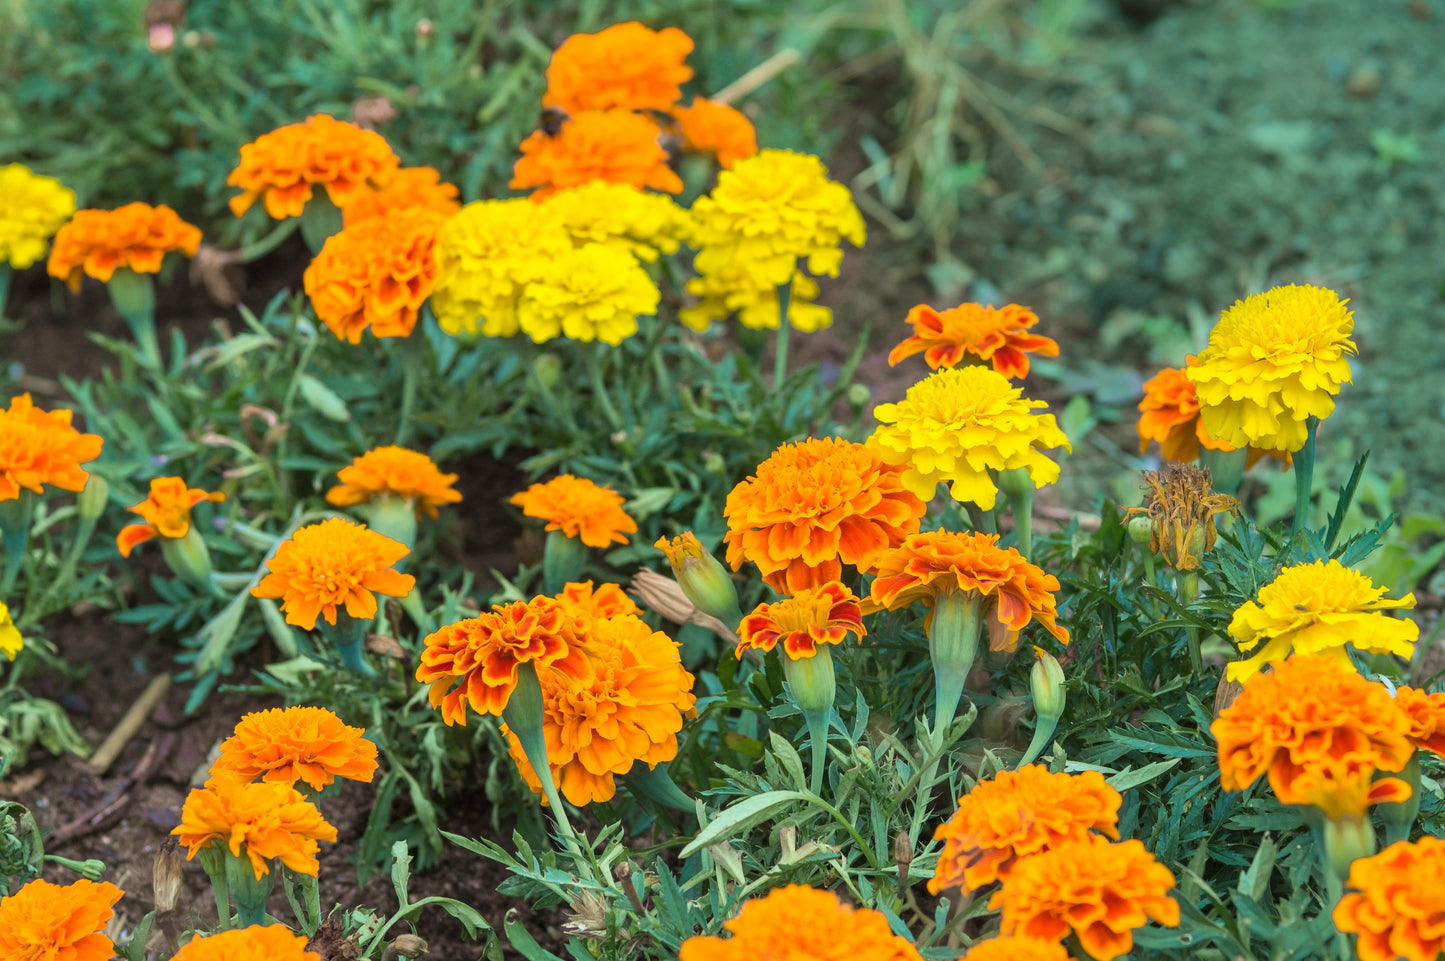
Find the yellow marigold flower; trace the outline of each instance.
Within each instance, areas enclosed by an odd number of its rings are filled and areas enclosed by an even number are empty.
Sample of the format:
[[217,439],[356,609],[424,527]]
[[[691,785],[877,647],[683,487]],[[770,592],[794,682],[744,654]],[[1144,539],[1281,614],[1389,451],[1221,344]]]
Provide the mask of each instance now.
[[394,570],[392,565],[410,552],[404,545],[343,518],[331,518],[299,529],[290,540],[283,542],[267,564],[269,572],[251,592],[252,596],[282,600],[287,623],[313,631],[318,616],[324,616],[327,623],[335,625],[339,606],[354,619],[374,619],[377,609],[376,593],[404,598],[416,584],[413,577]]
[[1060,447],[1069,452],[1071,445],[1050,414],[1034,415],[1032,410],[1048,407],[1045,402],[1028,400],[1007,378],[985,367],[971,366],[939,370],[910,388],[902,402],[878,405],[873,412],[880,425],[867,442],[885,462],[905,467],[904,484],[924,502],[933,499],[938,483],[949,483],[951,496],[961,502],[973,502],[986,511],[994,507],[998,491],[991,472],[1025,467],[1037,488],[1056,481],[1059,475],[1059,465],[1045,456],[1041,449]]
[[533,483],[527,490],[513,495],[509,503],[521,507],[525,516],[547,520],[546,531],[558,530],[568,537],[578,538],[589,547],[606,548],[615,543],[627,544],[627,535],[637,532],[636,522],[623,510],[624,498],[609,487],[569,474],[563,474],[546,482]]
[[699,97],[688,107],[674,106],[671,111],[686,150],[713,154],[722,168],[730,168],[758,152],[757,136],[753,124],[742,112],[730,106]]
[[35,174],[22,164],[14,163],[0,167],[0,263],[7,263],[14,269],[25,269],[45,258],[49,240],[76,211],[75,193],[53,178]]
[[540,276],[525,288],[517,308],[518,325],[536,344],[561,336],[584,342],[599,341],[615,346],[638,331],[637,316],[655,314],[660,298],[659,289],[632,254],[619,246],[593,243],[568,252],[547,263]]
[[23,638],[13,621],[8,606],[0,601],[0,654],[4,654],[12,662],[24,646]]
[[317,808],[292,786],[280,783],[246,783],[225,776],[212,778],[204,787],[192,790],[184,803],[180,824],[171,832],[188,851],[187,860],[212,843],[228,848],[232,855],[241,858],[243,847],[258,880],[269,873],[269,861],[279,858],[291,870],[315,877],[319,871],[318,841],[337,841],[337,830],[324,820]]
[[152,478],[147,499],[128,508],[130,512],[140,515],[146,523],[124,526],[117,536],[117,547],[123,557],[128,557],[133,549],[139,544],[157,537],[177,539],[185,537],[190,528],[191,509],[203,501],[219,503],[225,500],[224,492],[208,492],[198,488],[188,488],[184,480],[178,477]]
[[842,644],[851,632],[859,642],[867,632],[862,622],[859,599],[841,582],[832,581],[815,588],[803,588],[794,596],[772,603],[761,603],[743,619],[738,630],[739,640],[735,653],[740,660],[747,649],[769,652],[781,642],[785,655],[796,660],[815,656],[819,644]]
[[37,878],[27,883],[15,893],[0,900],[0,957],[10,961],[111,961],[116,947],[104,931],[114,914],[114,906],[125,893],[111,883],[80,880],[63,887]]
[[80,465],[100,456],[103,440],[97,435],[80,433],[72,425],[72,411],[65,409],[46,412],[34,407],[29,392],[11,398],[9,409],[0,410],[0,502],[19,498],[23,488],[40,495],[45,484],[75,493],[83,490],[90,476]]
[[173,956],[172,961],[323,961],[319,954],[306,950],[308,943],[305,937],[293,933],[281,924],[265,926],[254,925],[246,928],[226,931],[210,935],[194,937]]
[[964,955],[962,961],[1070,961],[1068,953],[1060,943],[1029,938],[1000,936],[978,943]]
[[442,473],[428,455],[396,446],[384,446],[370,450],[356,458],[338,473],[339,484],[326,493],[327,502],[339,507],[351,507],[388,496],[414,502],[417,516],[438,517],[438,507],[462,501],[462,494],[453,487],[459,475]]
[[680,86],[693,77],[693,70],[684,63],[694,46],[690,36],[673,26],[656,32],[635,21],[614,24],[595,34],[573,34],[554,52],[547,71],[547,88],[542,104],[570,113],[607,109],[669,111],[681,97]]
[[1048,357],[1058,356],[1059,348],[1054,340],[1028,331],[1039,319],[1030,308],[1012,304],[999,308],[966,302],[958,307],[940,312],[925,304],[914,306],[904,321],[914,329],[914,334],[897,345],[890,353],[888,359],[890,367],[909,356],[922,352],[929,367],[934,369],[955,367],[971,354],[990,364],[995,371],[1009,378],[1024,378],[1029,372],[1028,353],[1033,352]]
[[1137,839],[1111,843],[1097,836],[1067,841],[1044,852],[1018,861],[1005,883],[990,901],[990,908],[1002,908],[1002,933],[1058,942],[1073,933],[1087,954],[1098,961],[1112,961],[1133,948],[1133,929],[1144,926],[1150,918],[1166,926],[1177,926],[1181,917],[1178,903],[1167,894],[1177,884],[1173,875]]
[[[1161,456],[1166,460],[1188,462],[1198,458],[1201,448],[1228,452],[1236,449],[1212,436],[1204,428],[1196,386],[1189,376],[1188,369],[1197,366],[1196,356],[1188,355],[1185,368],[1165,368],[1143,385],[1144,395],[1138,405],[1140,416],[1136,428],[1140,441],[1140,452],[1145,453],[1151,441],[1159,443]],[[1247,454],[1246,469],[1253,466],[1260,457],[1267,455],[1280,459],[1285,466],[1293,461],[1289,452],[1265,450],[1250,446]]]
[[364,782],[371,782],[377,767],[377,746],[365,738],[363,729],[347,726],[330,710],[319,707],[300,706],[249,713],[237,724],[233,734],[222,743],[220,756],[212,768],[213,775],[224,774],[234,775],[244,781],[261,780],[293,786],[300,779],[318,792],[339,777]]
[[[686,283],[686,292],[701,300],[678,311],[679,321],[697,331],[705,331],[714,320],[723,320],[735,312],[744,328],[776,330],[782,323],[778,291],[756,272],[749,271],[746,264],[731,264],[709,275],[692,278]],[[815,280],[798,270],[793,276],[789,299],[788,318],[790,327],[803,332],[812,332],[829,327],[832,321],[832,310],[812,302],[821,291]]]
[[588,110],[579,112],[563,123],[555,136],[543,130],[536,130],[522,142],[509,186],[514,189],[538,188],[532,196],[532,200],[542,200],[555,191],[581,185],[597,179],[678,194],[683,188],[682,180],[668,167],[668,155],[661,143],[659,126],[647,116],[622,110]]
[[202,231],[180,219],[174,210],[165,205],[155,206],[137,202],[112,210],[81,210],[57,232],[47,264],[48,274],[65,281],[72,291],[79,291],[82,274],[108,283],[117,268],[124,267],[138,273],[158,273],[166,253],[177,250],[194,257],[200,243]]
[[1294,784],[1305,770],[1338,764],[1388,771],[1401,771],[1416,750],[1409,739],[1411,721],[1382,685],[1366,680],[1336,658],[1317,655],[1296,655],[1247,680],[1233,704],[1221,712],[1209,729],[1217,742],[1222,788],[1241,791],[1267,772],[1272,789],[1282,803],[1305,803]]
[[1243,652],[1264,645],[1253,657],[1229,664],[1226,677],[1231,681],[1244,681],[1263,668],[1286,658],[1291,652],[1330,655],[1348,666],[1347,643],[1363,651],[1393,654],[1410,658],[1420,630],[1414,620],[1389,617],[1382,610],[1414,607],[1413,593],[1395,601],[1384,599],[1385,588],[1375,586],[1367,576],[1333,559],[1284,568],[1272,583],[1261,588],[1256,601],[1247,602],[1236,611],[1229,626],[1229,634]]
[[542,204],[550,215],[555,215],[575,244],[613,244],[624,247],[641,260],[654,263],[661,254],[673,254],[692,231],[690,212],[665,195],[646,192],[628,184],[594,180],[585,184],[552,193]]
[[350,199],[342,209],[345,226],[350,226],[363,220],[381,216],[405,209],[419,207],[433,211],[444,218],[452,216],[460,210],[459,191],[455,185],[441,181],[439,170],[424,166],[397,169],[385,186],[378,188],[364,186],[353,193]]
[[934,895],[952,886],[974,891],[996,880],[1006,879],[1018,861],[1070,841],[1085,839],[1095,830],[1117,840],[1117,823],[1122,797],[1098,772],[1088,771],[1078,774],[1050,773],[1042,765],[1032,764],[1015,771],[1001,771],[989,780],[980,781],[971,792],[959,798],[957,812],[935,831],[934,839],[945,842],[935,874],[927,886]]
[[1145,506],[1125,509],[1126,516],[1143,515],[1151,520],[1149,551],[1160,556],[1179,571],[1197,570],[1203,557],[1213,548],[1217,535],[1214,515],[1236,511],[1240,503],[1231,496],[1213,493],[1210,472],[1194,465],[1170,462],[1159,472],[1143,471],[1149,497]]
[[439,274],[430,303],[443,329],[452,334],[480,332],[486,336],[503,337],[518,333],[517,303],[525,286],[542,274],[548,263],[574,247],[562,221],[550,203],[538,205],[524,199],[482,201],[469,204],[440,228],[435,253]]
[[1333,396],[1352,377],[1347,355],[1355,354],[1352,313],[1333,290],[1289,284],[1237,302],[1222,315],[1196,365],[1186,370],[1198,391],[1203,426],[1209,434],[1237,448],[1251,446],[1268,450],[1297,451],[1305,445],[1309,417],[1327,418],[1334,409]]
[[241,216],[260,198],[271,218],[282,219],[301,215],[316,186],[323,186],[333,204],[344,209],[369,188],[385,186],[401,163],[382,136],[324,114],[310,117],[304,122],[283,126],[240,148],[240,164],[229,174],[226,185],[240,188],[243,192],[229,201],[234,215]]
[[1396,690],[1395,705],[1410,718],[1411,725],[1408,737],[1417,747],[1445,757],[1445,692],[1428,693],[1417,688],[1401,687]]
[[723,924],[732,937],[696,936],[685,940],[680,947],[679,961],[769,961],[806,958],[810,961],[922,961],[914,945],[893,933],[885,916],[874,910],[846,905],[830,892],[799,885],[788,885],[745,903],[736,917]]
[[927,505],[905,487],[902,468],[884,463],[873,448],[838,438],[814,439],[781,446],[757,468],[756,474],[734,487],[725,501],[727,563],[736,571],[748,560],[758,566],[764,582],[780,593],[791,594],[841,579],[843,563],[869,570],[880,552],[899,545],[906,536],[916,532]]
[[424,639],[424,647],[416,673],[417,682],[430,685],[429,699],[448,726],[459,723],[465,726],[468,703],[476,713],[500,716],[517,684],[519,665],[532,661],[540,671],[567,655],[571,646],[577,644],[575,616],[566,602],[540,596],[528,602],[517,601],[506,605],[494,605],[493,610],[439,629]]
[[[652,768],[672,760],[678,752],[677,734],[694,708],[693,677],[682,667],[678,644],[662,632],[654,631],[634,613],[591,619],[563,669],[561,663],[539,673],[544,703],[543,727],[552,776],[562,796],[575,805],[610,801],[616,793],[615,776],[627,773],[638,762]],[[503,724],[511,755],[524,779],[536,794],[542,787],[515,734]]]
[[1426,835],[1416,842],[1399,841],[1378,854],[1353,861],[1349,868],[1348,891],[1335,907],[1331,917],[1339,931],[1358,934],[1355,949],[1361,961],[1434,961],[1445,953],[1445,845],[1445,839]]

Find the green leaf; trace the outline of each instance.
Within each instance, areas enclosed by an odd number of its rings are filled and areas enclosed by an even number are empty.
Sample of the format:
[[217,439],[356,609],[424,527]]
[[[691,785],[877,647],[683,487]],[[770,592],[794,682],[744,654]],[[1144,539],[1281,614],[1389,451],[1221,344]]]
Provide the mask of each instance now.
[[409,904],[408,890],[409,868],[412,861],[406,840],[397,840],[392,847],[392,855],[393,863],[391,871],[391,878],[397,897],[398,903],[404,907]]
[[518,920],[518,910],[513,908],[507,911],[504,920],[504,931],[513,948],[529,961],[562,961],[564,960],[541,947],[532,936]]
[[1125,769],[1106,779],[1107,783],[1122,794],[1127,791],[1148,783],[1172,769],[1179,764],[1182,758],[1176,757],[1171,759],[1152,763],[1136,770]]
[[309,406],[328,419],[339,422],[348,422],[352,417],[343,399],[318,379],[309,374],[303,374],[299,381],[299,391]]
[[769,791],[746,799],[728,808],[701,830],[680,853],[680,857],[685,859],[694,853],[728,838],[762,821],[775,812],[798,802],[809,802],[812,795],[799,791]]
[[1248,869],[1241,875],[1237,891],[1258,904],[1268,891],[1269,885],[1277,854],[1277,845],[1269,834],[1265,834]]

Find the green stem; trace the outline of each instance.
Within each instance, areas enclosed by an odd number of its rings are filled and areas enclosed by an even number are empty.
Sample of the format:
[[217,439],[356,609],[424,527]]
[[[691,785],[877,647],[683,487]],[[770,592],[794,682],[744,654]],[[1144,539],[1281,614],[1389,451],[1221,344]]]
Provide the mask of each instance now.
[[0,319],[4,319],[4,312],[12,275],[12,271],[9,263],[0,263]]
[[792,699],[803,715],[809,731],[811,743],[811,771],[809,783],[811,793],[820,797],[825,771],[829,721],[836,693],[836,678],[829,645],[819,644],[812,657],[794,658],[781,652],[784,674]]
[[400,339],[397,348],[397,355],[401,364],[403,376],[401,400],[398,423],[394,444],[398,446],[404,445],[409,433],[411,419],[424,360],[425,343],[420,332],[414,331],[410,336]]
[[624,424],[610,397],[606,388],[601,367],[601,351],[605,346],[598,341],[586,349],[586,366],[594,397],[615,432],[624,430]]
[[1304,447],[1294,455],[1293,464],[1296,491],[1295,510],[1292,537],[1300,536],[1307,524],[1311,497],[1313,473],[1316,451],[1316,436],[1319,419],[1311,416],[1307,422],[1307,437]]
[[[1177,579],[1181,601],[1186,608],[1191,605],[1199,598],[1200,586],[1198,570],[1179,573]],[[1189,625],[1186,631],[1191,668],[1194,676],[1203,676],[1202,647],[1202,639],[1200,630],[1197,626]]]
[[543,697],[535,666],[532,662],[524,662],[517,670],[517,682],[502,713],[502,719],[517,737],[525,755],[537,778],[563,838],[570,848],[576,849],[576,839],[552,775],[543,727],[544,709]]
[[268,233],[254,242],[243,246],[235,253],[241,264],[249,264],[265,256],[274,250],[300,227],[300,219],[292,217],[280,222]]
[[776,393],[785,382],[787,370],[790,326],[788,317],[791,295],[791,279],[777,289],[779,308],[779,325],[776,340],[773,379],[773,389]]

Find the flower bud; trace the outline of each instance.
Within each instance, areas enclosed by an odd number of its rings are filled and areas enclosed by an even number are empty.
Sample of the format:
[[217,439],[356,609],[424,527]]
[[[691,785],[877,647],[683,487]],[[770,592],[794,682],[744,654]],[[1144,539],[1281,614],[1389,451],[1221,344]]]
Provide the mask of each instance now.
[[1152,535],[1152,523],[1148,517],[1137,516],[1129,519],[1126,526],[1131,541],[1135,544],[1141,546],[1149,545]]
[[161,913],[168,913],[176,910],[182,888],[182,866],[177,840],[173,837],[168,837],[163,843],[153,863],[153,891],[156,910]]
[[667,556],[677,582],[686,597],[700,610],[717,618],[730,626],[736,626],[742,620],[735,586],[727,570],[711,553],[705,550],[692,532],[688,531],[672,539],[660,538],[654,545]]
[[861,408],[867,405],[870,400],[872,395],[872,391],[867,385],[859,383],[854,383],[848,388],[847,395],[847,399],[850,405],[855,408]]
[[177,538],[169,537],[160,537],[162,553],[167,565],[178,578],[197,587],[209,588],[212,568],[208,549],[196,526],[188,525],[186,535]]
[[1064,675],[1060,664],[1054,656],[1041,648],[1035,647],[1036,661],[1030,672],[1030,687],[1036,713],[1040,721],[1047,720],[1055,724],[1062,715],[1065,705]]
[[562,371],[562,362],[557,355],[550,353],[542,353],[533,362],[533,368],[538,378],[545,387],[550,389],[556,385],[560,379]]
[[101,516],[107,504],[109,492],[108,484],[104,478],[92,472],[87,482],[77,500],[78,511],[82,519],[89,520],[96,520]]

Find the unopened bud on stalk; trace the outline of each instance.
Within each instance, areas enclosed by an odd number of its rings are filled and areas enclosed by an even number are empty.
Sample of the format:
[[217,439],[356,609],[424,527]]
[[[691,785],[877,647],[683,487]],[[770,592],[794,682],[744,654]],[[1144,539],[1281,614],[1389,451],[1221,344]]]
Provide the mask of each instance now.
[[108,484],[104,478],[92,472],[77,501],[78,512],[83,520],[96,520],[101,516],[107,504],[109,492]]
[[654,545],[667,556],[677,582],[686,597],[700,610],[722,621],[733,629],[742,621],[736,588],[726,568],[707,550],[689,530],[672,539],[660,538]]
[[1148,517],[1138,516],[1128,519],[1126,527],[1131,541],[1135,544],[1141,546],[1147,546],[1150,542],[1152,534],[1152,524]]
[[44,855],[45,860],[59,865],[75,872],[87,880],[98,883],[105,876],[106,866],[103,861],[93,859],[78,861],[56,855]]
[[533,368],[540,382],[547,388],[553,388],[560,379],[562,371],[562,364],[560,358],[551,353],[542,353],[533,362]]
[[1065,678],[1060,664],[1053,655],[1036,646],[1034,650],[1037,659],[1030,672],[1030,688],[1036,714],[1035,733],[1027,750],[1019,763],[1020,767],[1029,764],[1039,756],[1052,737],[1065,708]]

